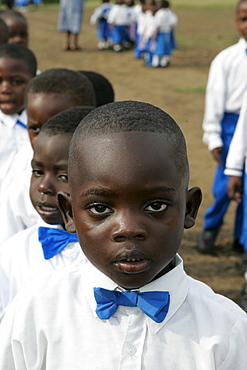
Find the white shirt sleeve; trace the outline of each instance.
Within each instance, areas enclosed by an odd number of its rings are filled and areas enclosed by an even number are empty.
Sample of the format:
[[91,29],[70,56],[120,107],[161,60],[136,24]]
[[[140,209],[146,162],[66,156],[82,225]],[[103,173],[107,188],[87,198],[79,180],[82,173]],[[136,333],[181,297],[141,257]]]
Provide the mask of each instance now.
[[236,176],[242,177],[244,162],[246,158],[247,148],[247,91],[244,96],[243,103],[240,113],[239,119],[237,123],[236,129],[232,140],[230,146],[226,162],[226,166],[225,175]]
[[212,62],[210,68],[208,81],[206,90],[205,109],[203,123],[203,127],[204,133],[203,138],[203,142],[208,145],[208,148],[210,151],[218,147],[222,147],[223,145],[221,137],[221,121],[223,117],[225,110],[225,99],[227,86],[226,85],[227,80],[226,75],[227,72],[225,67],[223,57],[221,52]]

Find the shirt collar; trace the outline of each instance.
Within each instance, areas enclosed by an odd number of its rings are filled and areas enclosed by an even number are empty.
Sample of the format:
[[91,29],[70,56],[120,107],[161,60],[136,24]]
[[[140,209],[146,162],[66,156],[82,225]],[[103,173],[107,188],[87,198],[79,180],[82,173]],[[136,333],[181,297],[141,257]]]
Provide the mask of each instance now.
[[241,47],[244,47],[242,48],[246,50],[247,48],[247,42],[243,37],[241,38],[240,39],[238,43],[239,43]]
[[23,110],[21,114],[20,115],[16,113],[16,114],[11,115],[7,115],[0,111],[0,122],[1,120],[3,124],[11,128],[13,128],[16,123],[17,120],[21,121],[25,126],[27,123],[27,115],[26,110]]
[[[156,280],[138,289],[139,292],[154,291],[170,291],[170,305],[168,313],[166,317],[162,323],[157,323],[147,316],[146,317],[147,326],[151,334],[155,334],[166,324],[182,305],[185,300],[188,293],[188,285],[187,276],[183,268],[183,261],[179,255],[176,255],[174,259],[175,267],[170,271]],[[117,289],[118,290],[124,290],[117,285],[117,284],[102,273],[89,262],[87,262],[81,270],[82,288],[85,294],[87,300],[92,310],[94,316],[97,317],[95,312],[96,306],[93,290],[94,287],[100,287],[111,290]],[[86,280],[87,284],[83,284]]]

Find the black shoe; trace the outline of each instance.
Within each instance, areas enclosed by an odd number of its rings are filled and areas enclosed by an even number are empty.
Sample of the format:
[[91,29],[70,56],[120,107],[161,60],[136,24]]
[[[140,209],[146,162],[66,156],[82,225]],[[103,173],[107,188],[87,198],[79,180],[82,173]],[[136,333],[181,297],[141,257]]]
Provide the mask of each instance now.
[[232,243],[232,248],[235,252],[239,253],[243,253],[244,252],[244,248],[242,244],[239,243],[239,238],[235,238],[233,244]]
[[247,281],[243,286],[241,291],[240,300],[240,306],[246,313],[247,311]]
[[211,228],[213,229],[209,229],[203,230],[203,231],[200,236],[198,242],[198,250],[202,253],[208,254],[212,253],[214,245],[219,229],[217,228]]

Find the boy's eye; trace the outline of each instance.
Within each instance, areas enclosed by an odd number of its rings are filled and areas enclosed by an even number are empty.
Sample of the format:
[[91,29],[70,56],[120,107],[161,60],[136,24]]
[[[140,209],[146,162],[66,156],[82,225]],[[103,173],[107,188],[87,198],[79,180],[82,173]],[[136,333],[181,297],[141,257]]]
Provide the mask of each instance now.
[[33,169],[32,172],[33,176],[37,177],[41,177],[43,175],[43,171],[41,170]]
[[66,174],[62,174],[64,175],[59,175],[58,178],[64,182],[68,182],[68,175]]
[[103,204],[92,204],[87,207],[88,211],[94,215],[107,215],[113,212],[112,211],[110,208]]
[[240,21],[242,22],[246,22],[247,21],[247,17],[243,17],[239,19],[241,20]]
[[16,86],[21,85],[25,82],[23,80],[15,79],[13,80],[12,81],[12,85]]
[[146,211],[154,213],[157,212],[161,212],[165,210],[167,208],[167,204],[166,204],[162,201],[154,201],[145,208],[145,212]]
[[32,133],[38,134],[40,132],[41,128],[37,126],[28,126],[28,130],[34,132]]

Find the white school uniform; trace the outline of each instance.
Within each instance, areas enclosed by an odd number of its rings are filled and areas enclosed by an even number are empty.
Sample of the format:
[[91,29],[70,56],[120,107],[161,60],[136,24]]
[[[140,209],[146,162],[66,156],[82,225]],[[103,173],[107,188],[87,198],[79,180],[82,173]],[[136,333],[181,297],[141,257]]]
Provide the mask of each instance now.
[[[21,125],[26,126],[27,122],[27,117],[26,110],[23,110],[21,114],[6,115],[0,110],[0,203],[3,196],[4,197],[5,184],[6,178],[10,170],[15,156],[18,151],[25,143],[29,141],[28,133],[26,128]],[[21,124],[17,124],[18,120]]]
[[96,306],[93,293],[93,287],[103,287],[107,289],[120,289],[115,283],[100,272],[89,261],[77,269],[67,268],[63,270],[40,275],[19,293],[4,318],[0,327],[0,368],[6,370],[25,370],[30,369],[43,370],[66,369],[81,370],[151,369],[160,370],[228,370],[232,369],[247,370],[247,315],[236,304],[224,297],[216,294],[206,285],[187,276],[184,271],[182,260],[177,255],[175,267],[165,275],[139,289],[141,293],[145,291],[170,290],[170,307],[167,315],[163,322],[157,323],[143,313],[139,307],[129,307],[119,306],[116,312],[107,320],[100,320],[95,313]]
[[73,264],[81,263],[86,260],[78,242],[69,243],[63,250],[53,257],[49,259],[44,258],[43,252],[41,244],[38,240],[38,228],[42,226],[46,227],[63,228],[59,225],[49,225],[43,222],[16,234],[5,242],[0,249],[0,322],[6,311],[8,306],[20,289],[27,283],[40,273],[48,270],[57,269],[63,269],[65,266]]
[[242,177],[243,173],[244,165],[245,163],[245,171],[247,174],[247,89],[243,99],[243,104],[241,108],[240,115],[237,124],[230,146],[229,151],[227,156],[225,173],[226,175]]
[[15,178],[10,185],[4,199],[2,200],[0,208],[0,223],[1,227],[0,240],[0,250],[2,244],[8,239],[18,232],[33,226],[42,221],[42,219],[31,203],[30,194],[31,167],[29,163],[30,168],[25,171],[20,175]]
[[128,15],[127,10],[125,5],[118,4],[114,4],[111,9],[108,15],[108,23],[117,26],[121,26],[126,25],[126,27],[129,23]]
[[203,124],[204,135],[203,138],[203,142],[208,145],[210,151],[218,147],[222,147],[223,143],[221,137],[221,123],[224,113],[234,113],[239,114],[243,99],[243,96],[247,88],[247,55],[246,51],[247,47],[247,43],[244,38],[241,38],[238,43],[227,48],[219,53],[212,62],[210,68],[206,92],[205,109]]

